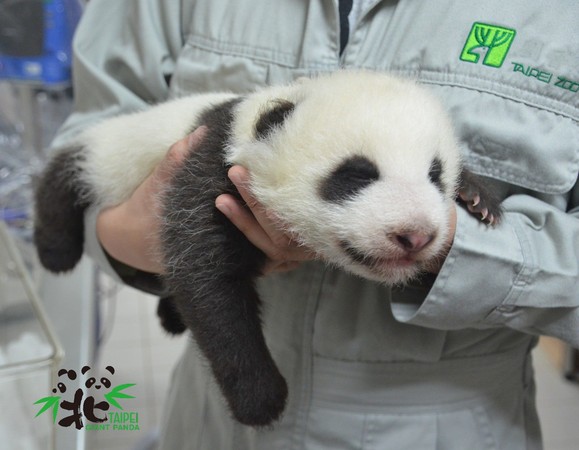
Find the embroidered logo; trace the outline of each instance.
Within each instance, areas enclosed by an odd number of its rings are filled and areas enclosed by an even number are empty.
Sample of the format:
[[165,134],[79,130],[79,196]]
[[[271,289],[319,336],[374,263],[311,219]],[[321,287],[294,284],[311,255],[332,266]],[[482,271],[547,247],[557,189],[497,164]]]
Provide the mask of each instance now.
[[482,23],[475,22],[469,34],[461,54],[460,59],[465,62],[478,63],[480,57],[484,55],[482,63],[484,65],[498,68],[502,66],[516,34],[516,30]]

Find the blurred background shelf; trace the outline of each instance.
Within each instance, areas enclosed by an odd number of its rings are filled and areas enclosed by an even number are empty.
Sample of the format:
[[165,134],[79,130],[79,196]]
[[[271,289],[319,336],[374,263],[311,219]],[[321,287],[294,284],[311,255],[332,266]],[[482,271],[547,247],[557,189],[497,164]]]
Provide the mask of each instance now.
[[39,408],[34,402],[48,395],[56,384],[57,372],[63,356],[62,347],[47,316],[36,289],[13,238],[4,223],[0,221],[0,405],[0,436],[2,436],[2,445],[9,445],[11,449],[56,449],[56,429],[49,415],[34,418]]

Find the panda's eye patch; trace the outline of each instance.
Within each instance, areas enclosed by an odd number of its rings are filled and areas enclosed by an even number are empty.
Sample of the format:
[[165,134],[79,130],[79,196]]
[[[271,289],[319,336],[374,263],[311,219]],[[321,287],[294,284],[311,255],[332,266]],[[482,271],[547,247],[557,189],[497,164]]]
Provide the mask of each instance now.
[[442,192],[444,192],[444,186],[441,179],[443,172],[443,166],[442,162],[439,158],[435,158],[432,162],[429,171],[428,175],[431,182]]
[[357,195],[360,191],[379,179],[380,174],[376,165],[364,156],[354,156],[345,160],[329,175],[322,181],[320,188],[320,195],[323,200],[335,203],[339,203],[352,198]]

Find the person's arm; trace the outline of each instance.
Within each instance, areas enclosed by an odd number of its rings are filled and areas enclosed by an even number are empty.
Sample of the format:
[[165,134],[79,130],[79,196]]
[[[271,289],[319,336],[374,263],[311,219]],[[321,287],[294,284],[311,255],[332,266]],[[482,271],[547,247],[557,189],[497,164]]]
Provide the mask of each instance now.
[[[165,100],[169,94],[169,81],[179,53],[183,45],[183,19],[190,17],[191,11],[182,11],[182,2],[167,2],[163,0],[92,0],[88,5],[75,35],[73,46],[74,53],[73,72],[74,96],[74,112],[67,120],[52,144],[53,149],[66,146],[68,141],[83,129],[105,118],[126,112],[138,110],[149,104]],[[96,223],[101,211],[92,207],[85,216],[85,251],[108,273],[118,279],[138,279],[146,285],[151,277],[144,276],[135,269],[113,258],[104,251],[96,234]],[[125,217],[125,226],[139,227],[137,221],[142,219],[132,213]],[[156,291],[158,283],[153,281],[151,290],[145,286],[143,290]]]
[[530,196],[518,195],[506,199],[504,203],[505,213],[501,226],[494,228],[486,227],[459,208],[456,234],[453,246],[429,294],[421,305],[393,303],[393,311],[397,320],[411,324],[440,329],[481,328],[505,326],[531,334],[556,336],[579,349],[579,182],[570,194],[568,212],[562,211]]
[[166,100],[169,94],[169,81],[183,43],[181,2],[166,2],[162,0],[92,0],[88,4],[76,31],[73,43],[73,69],[74,111],[62,127],[52,146],[61,147],[75,134],[87,126],[107,117],[143,108],[147,104]]
[[96,221],[96,234],[100,244],[111,258],[125,265],[144,272],[162,274],[163,270],[159,232],[162,209],[160,198],[173,173],[182,163],[189,152],[194,150],[203,138],[205,127],[200,127],[191,134],[172,145],[164,158],[155,168],[153,172],[138,186],[129,199],[122,203],[104,209],[97,214]]
[[[392,305],[394,316],[399,321],[421,326],[446,330],[470,328],[509,327],[531,334],[556,336],[579,348],[579,182],[570,195],[570,205],[568,213],[558,210],[532,197],[520,195],[509,198],[504,202],[505,214],[500,226],[493,228],[485,225],[461,208],[456,208],[457,221],[453,244],[427,297],[421,304],[398,303],[394,298]],[[218,197],[217,205],[226,202],[232,220],[256,246],[260,247],[270,258],[270,265],[279,266],[311,257],[301,249],[291,248],[291,243],[267,220],[267,215],[246,190],[244,196],[258,220],[246,211],[229,196]],[[236,185],[241,192],[249,177],[248,172],[238,166]]]

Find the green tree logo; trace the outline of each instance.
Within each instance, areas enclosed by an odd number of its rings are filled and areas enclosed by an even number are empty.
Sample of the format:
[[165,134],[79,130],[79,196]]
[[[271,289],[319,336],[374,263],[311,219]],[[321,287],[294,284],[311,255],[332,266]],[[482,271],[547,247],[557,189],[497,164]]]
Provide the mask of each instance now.
[[460,59],[467,62],[478,63],[480,56],[486,51],[483,61],[484,65],[498,68],[502,66],[508,52],[516,34],[516,30],[477,22],[474,23],[461,54]]

